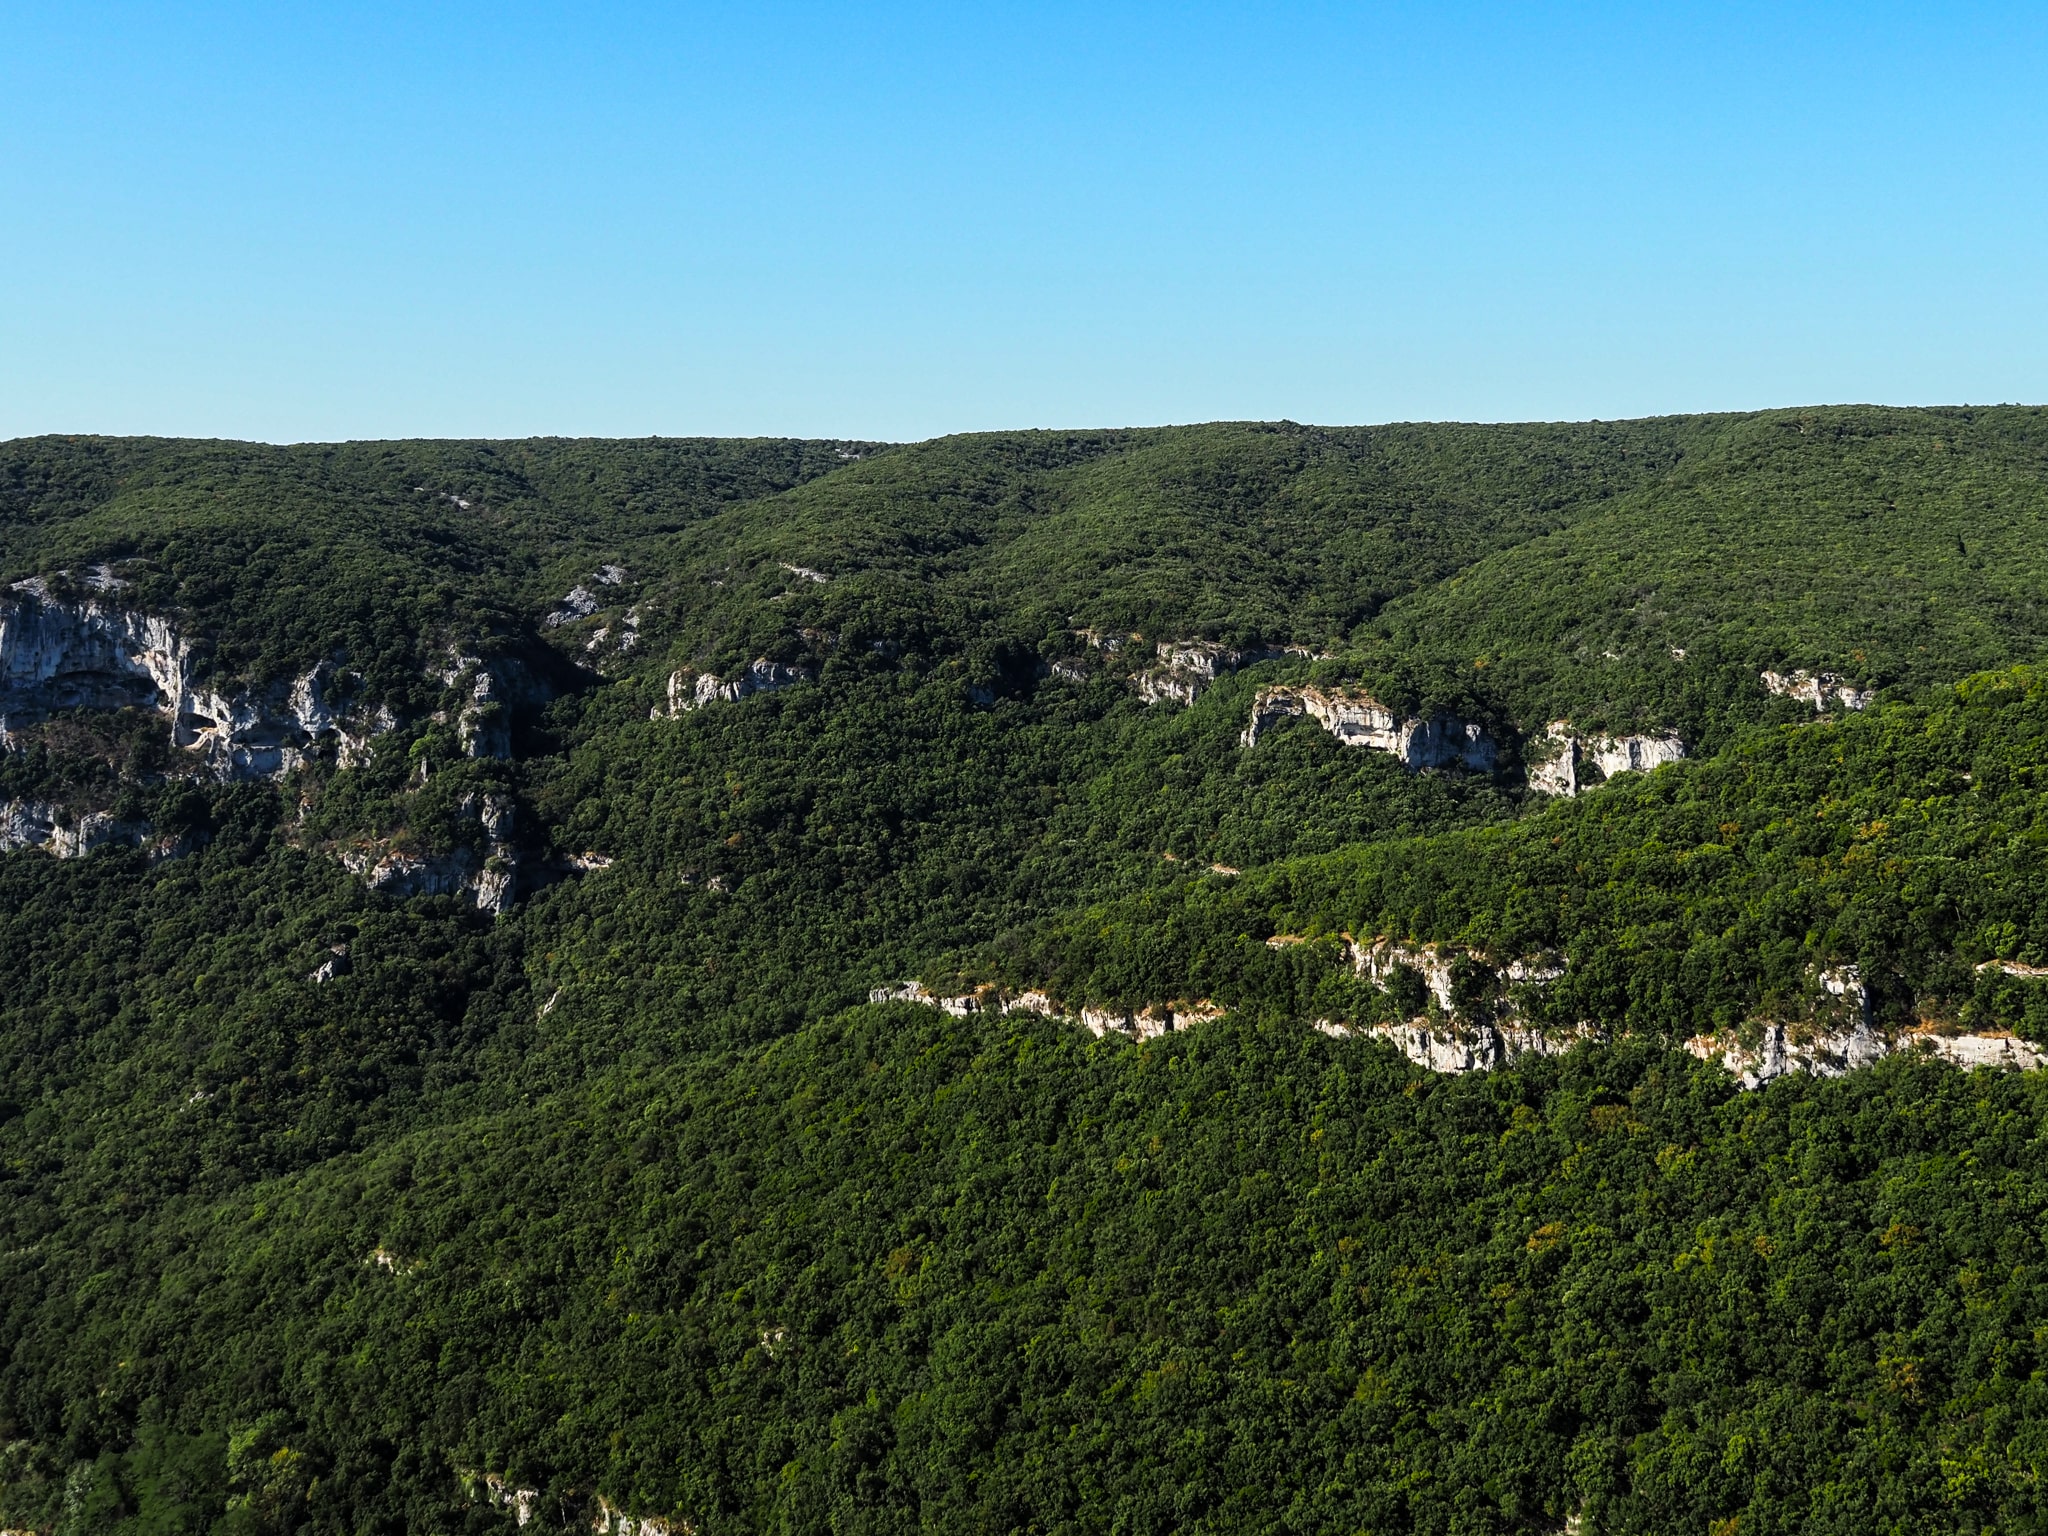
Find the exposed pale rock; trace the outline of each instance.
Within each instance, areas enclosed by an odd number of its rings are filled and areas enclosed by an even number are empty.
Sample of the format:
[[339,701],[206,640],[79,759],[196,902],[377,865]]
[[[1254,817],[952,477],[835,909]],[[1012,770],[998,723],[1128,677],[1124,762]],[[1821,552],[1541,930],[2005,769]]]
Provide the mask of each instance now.
[[1931,1034],[1915,1034],[1904,1037],[1897,1048],[1926,1051],[1960,1067],[1988,1067],[2018,1070],[2035,1070],[2048,1063],[2048,1058],[2039,1048],[2003,1033],[1950,1036]]
[[539,705],[554,696],[552,686],[534,675],[517,656],[502,655],[486,658],[451,652],[437,672],[444,686],[465,695],[455,716],[457,734],[466,755],[477,758],[507,759],[513,754],[511,732],[515,710]]
[[874,988],[868,996],[871,1003],[904,1002],[935,1008],[955,1017],[988,1014],[1027,1013],[1044,1017],[1076,1019],[1098,1038],[1114,1032],[1148,1040],[1178,1029],[1188,1029],[1221,1017],[1226,1010],[1209,999],[1179,1000],[1134,1008],[1109,1005],[1068,1009],[1041,990],[1028,990],[1007,996],[992,984],[961,995],[934,994],[918,981]]
[[1142,702],[1149,705],[1165,702],[1192,704],[1205,686],[1204,680],[1195,674],[1179,672],[1168,668],[1153,668],[1134,674],[1131,683]]
[[222,780],[280,776],[332,746],[351,753],[380,728],[375,718],[350,727],[327,699],[340,682],[331,664],[323,661],[296,678],[229,695],[191,682],[192,646],[167,619],[104,603],[97,596],[73,603],[53,598],[41,579],[18,583],[0,603],[0,739],[58,709],[142,707],[168,717],[172,746],[193,752]]
[[1746,1045],[1730,1035],[1697,1036],[1685,1042],[1689,1052],[1703,1060],[1717,1060],[1748,1089],[1756,1089],[1795,1071],[1830,1078],[1873,1063],[1901,1050],[1924,1050],[1960,1066],[1980,1065],[2030,1069],[2043,1065],[2041,1052],[2004,1034],[1957,1036],[1907,1034],[1889,1040],[1865,1020],[1848,1029],[1796,1031],[1785,1024],[1766,1024],[1756,1045]]
[[739,678],[731,680],[687,668],[674,671],[668,680],[666,710],[658,705],[651,713],[651,718],[673,718],[694,709],[718,702],[733,702],[758,694],[774,692],[797,683],[811,681],[815,673],[808,667],[781,663],[761,658],[751,663]]
[[[1467,1021],[1451,1027],[1454,1035],[1467,1026],[1510,1026],[1521,1015],[1527,989],[1544,987],[1565,975],[1565,961],[1553,954],[1519,957],[1500,967],[1469,951],[1442,944],[1415,944],[1381,937],[1365,944],[1347,940],[1352,965],[1357,975],[1384,988],[1392,982],[1401,967],[1419,974],[1439,1015],[1447,1020],[1459,1017],[1454,988],[1454,965],[1461,961],[1492,974],[1496,984],[1481,1010],[1493,1017]],[[1442,1036],[1446,1027],[1419,1016],[1400,1028],[1433,1030]],[[1503,1040],[1516,1033],[1510,1027]]]
[[1550,723],[1529,770],[1529,786],[1538,792],[1567,797],[1622,772],[1649,772],[1665,764],[1682,760],[1686,754],[1682,741],[1674,735],[1580,736],[1564,720]]
[[1440,1010],[1448,1014],[1455,1009],[1451,965],[1456,952],[1435,944],[1417,945],[1383,938],[1366,945],[1353,945],[1353,965],[1357,974],[1384,987],[1392,981],[1400,967],[1411,969],[1420,975]]
[[819,584],[826,584],[832,579],[829,574],[807,567],[787,562],[781,562],[782,569],[800,578]]
[[1483,726],[1440,713],[1425,719],[1399,716],[1370,695],[1357,690],[1285,685],[1261,689],[1254,699],[1249,723],[1241,738],[1241,745],[1251,749],[1271,727],[1293,716],[1309,715],[1343,744],[1388,752],[1412,770],[1457,767],[1484,772],[1495,768],[1498,747]]
[[1413,1021],[1403,1024],[1383,1024],[1346,1031],[1342,1026],[1328,1026],[1326,1032],[1388,1041],[1418,1066],[1441,1073],[1493,1070],[1525,1055],[1560,1055],[1584,1040],[1597,1037],[1594,1031],[1584,1028],[1549,1033],[1531,1028],[1486,1024],[1465,1028]]
[[601,1494],[597,1500],[597,1511],[591,1522],[591,1530],[601,1536],[693,1536],[696,1527],[689,1521],[684,1520],[673,1523],[666,1518],[654,1516],[634,1517],[611,1505]]
[[106,812],[89,812],[69,821],[64,808],[40,801],[0,800],[0,853],[20,849],[43,849],[59,859],[76,859],[104,846],[140,846],[148,840],[151,830],[146,824],[125,822]]
[[1761,675],[1763,686],[1771,694],[1789,697],[1812,704],[1818,711],[1825,711],[1831,703],[1843,709],[1862,710],[1875,700],[1875,690],[1861,688],[1831,672],[1816,673],[1803,669],[1787,674],[1766,670]]
[[913,980],[891,987],[881,987],[871,990],[869,997],[870,1003],[903,1002],[936,1008],[954,1017],[963,1017],[983,1011],[995,1011],[1000,1005],[993,991],[954,995],[934,995],[920,982]]
[[[1131,684],[1146,704],[1171,701],[1191,705],[1218,676],[1264,661],[1290,656],[1307,658],[1317,654],[1297,645],[1251,647],[1237,650],[1215,642],[1191,640],[1158,641],[1154,649],[1158,664],[1132,675]],[[1081,631],[1095,644],[1112,651],[1120,644],[1116,637],[1098,637],[1094,631]]]
[[472,886],[475,903],[480,910],[503,916],[514,905],[517,887],[516,870],[511,866],[494,860],[489,862],[476,876]]
[[1227,1010],[1209,999],[1177,1000],[1165,1003],[1149,1004],[1138,1007],[1120,1006],[1084,1007],[1078,1013],[1079,1022],[1098,1038],[1114,1033],[1129,1035],[1139,1040],[1158,1038],[1169,1032],[1188,1029],[1221,1017]]
[[543,618],[543,624],[550,628],[562,626],[589,617],[598,611],[600,599],[583,584],[578,584],[560,600],[555,610]]
[[465,1469],[458,1469],[458,1478],[465,1494],[469,1498],[512,1512],[517,1527],[523,1527],[532,1520],[536,1512],[540,1493],[536,1488],[513,1486],[509,1477],[496,1473],[480,1473]]
[[1993,960],[1980,963],[1975,968],[1978,973],[1995,972],[2022,979],[2037,979],[2048,978],[2048,967],[2032,966],[2013,961]]
[[468,893],[479,909],[499,916],[510,910],[518,895],[521,859],[513,842],[515,808],[509,798],[471,794],[461,800],[460,811],[477,817],[486,838],[483,850],[464,844],[443,855],[427,857],[407,849],[394,849],[372,841],[341,849],[336,857],[373,890],[400,899],[428,895]]
[[1088,645],[1108,655],[1113,655],[1122,651],[1126,645],[1140,642],[1142,637],[1134,633],[1126,634],[1089,627],[1067,631],[1080,638]]
[[342,943],[331,946],[329,954],[307,977],[309,983],[322,984],[350,974],[352,969],[349,945]]

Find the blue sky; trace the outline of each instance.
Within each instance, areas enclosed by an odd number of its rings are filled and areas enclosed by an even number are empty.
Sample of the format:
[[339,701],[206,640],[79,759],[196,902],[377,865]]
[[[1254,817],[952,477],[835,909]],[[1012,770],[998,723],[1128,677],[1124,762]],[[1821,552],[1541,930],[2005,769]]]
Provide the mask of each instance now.
[[1280,417],[1322,422],[1605,417],[1830,401],[2048,400],[2048,7],[2016,6],[1060,5],[1020,7],[0,4],[0,437],[49,431],[185,433],[284,440],[376,436],[701,433],[913,438],[969,429]]

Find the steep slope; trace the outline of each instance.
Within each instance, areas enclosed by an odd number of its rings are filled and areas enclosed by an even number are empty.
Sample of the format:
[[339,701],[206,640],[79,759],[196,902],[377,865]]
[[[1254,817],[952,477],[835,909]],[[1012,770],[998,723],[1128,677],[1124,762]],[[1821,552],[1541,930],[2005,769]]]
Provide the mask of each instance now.
[[2044,654],[2048,631],[2048,414],[2035,409],[1915,411],[1840,408],[1727,418],[1664,476],[1612,499],[1560,530],[1491,557],[1388,610],[1368,647],[1378,662],[1456,694],[1474,672],[1525,721],[1571,715],[1626,726],[1655,721],[1681,726],[1692,739],[1718,735],[1725,720],[1759,718],[1762,670],[1822,669],[1903,694]]
[[[759,442],[251,445],[66,440],[0,445],[1,715],[0,1107],[0,1524],[46,1530],[827,1529],[1554,1530],[2023,1530],[2038,1516],[2039,1075],[1966,1074],[1916,1059],[1753,1093],[1676,1043],[1773,1029],[2045,1038],[2041,775],[2048,736],[2036,594],[2048,557],[2041,412],[1842,409],[1615,424],[1325,429],[1286,424],[975,436],[914,445]],[[1618,1039],[1460,1079],[1418,1071],[1372,1029],[1504,1026]],[[1104,1010],[1102,1039],[1065,1019],[860,1003],[917,975]],[[1115,1026],[1149,1004],[1195,1026],[1137,1042]],[[1838,673],[1819,710],[1761,672]],[[1575,800],[1556,789],[1551,721],[1571,722]]]

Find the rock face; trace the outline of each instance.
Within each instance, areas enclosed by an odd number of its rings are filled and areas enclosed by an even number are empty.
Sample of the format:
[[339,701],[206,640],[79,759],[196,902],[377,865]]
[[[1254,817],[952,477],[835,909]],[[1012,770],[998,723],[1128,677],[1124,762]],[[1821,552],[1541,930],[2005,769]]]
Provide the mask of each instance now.
[[229,695],[191,683],[192,645],[166,618],[124,608],[97,594],[74,602],[54,598],[41,578],[16,584],[0,602],[0,739],[57,709],[143,707],[168,718],[172,746],[197,753],[209,771],[223,780],[280,776],[319,752],[334,749],[347,761],[383,726],[375,717],[351,723],[332,701],[341,684],[330,663],[322,662],[295,679]]
[[[1606,1038],[1608,1030],[1588,1022],[1543,1030],[1522,1020],[1526,988],[1545,986],[1565,975],[1565,962],[1555,955],[1536,955],[1488,967],[1482,957],[1450,946],[1380,939],[1362,945],[1345,935],[1346,954],[1357,974],[1384,986],[1404,967],[1417,971],[1426,986],[1430,1012],[1402,1022],[1357,1026],[1324,1019],[1313,1026],[1332,1037],[1386,1041],[1416,1065],[1441,1074],[1493,1070],[1525,1056],[1557,1056],[1584,1042]],[[1719,1060],[1748,1091],[1794,1071],[1835,1077],[1903,1051],[1919,1051],[1953,1064],[2029,1070],[2048,1065],[2048,1052],[2003,1034],[1948,1036],[1919,1031],[1888,1037],[1873,1025],[1868,997],[1853,966],[1817,972],[1817,989],[1854,1013],[1853,1022],[1845,1026],[1767,1024],[1754,1045],[1730,1036],[1699,1036],[1686,1042],[1686,1049],[1701,1060]],[[1099,1038],[1115,1035],[1144,1040],[1214,1021],[1229,1010],[1208,998],[1141,1005],[1066,1007],[1038,990],[1006,995],[992,986],[957,995],[939,995],[915,981],[871,991],[870,1002],[909,1002],[942,1010],[955,1017],[1025,1012],[1077,1022]],[[1496,987],[1492,1000],[1457,1008],[1453,967],[1461,962],[1490,968]],[[1307,940],[1282,934],[1266,941],[1278,947]]]
[[673,718],[694,709],[718,702],[734,702],[758,694],[777,691],[797,683],[813,680],[814,672],[808,667],[780,663],[761,658],[755,660],[738,678],[729,680],[687,668],[674,671],[668,680],[666,709],[657,705],[650,718]]
[[[508,759],[512,756],[511,730],[514,710],[545,702],[552,695],[517,658],[508,656],[485,658],[451,648],[429,672],[444,687],[466,696],[455,714],[454,724],[464,753],[471,758]],[[447,718],[437,712],[435,719]]]
[[1220,1018],[1226,1010],[1209,1000],[1181,1000],[1132,1008],[1111,1006],[1068,1009],[1041,991],[1029,990],[1007,996],[992,986],[957,995],[934,994],[916,980],[895,986],[872,989],[869,999],[871,1003],[905,1002],[936,1008],[954,1017],[987,1014],[1029,1013],[1044,1017],[1076,1020],[1098,1038],[1114,1033],[1141,1040],[1155,1038],[1178,1029],[1185,1029]]
[[[1209,641],[1181,640],[1157,642],[1155,652],[1158,664],[1133,674],[1130,683],[1144,703],[1174,702],[1191,705],[1218,676],[1261,662],[1291,656],[1308,658],[1315,653],[1302,646],[1263,646],[1237,650]],[[1118,640],[1099,638],[1092,631],[1086,632],[1092,642],[1108,650],[1117,649]]]
[[1390,753],[1412,770],[1453,767],[1490,773],[1498,762],[1498,747],[1484,727],[1442,713],[1425,719],[1398,716],[1370,695],[1354,690],[1328,690],[1311,686],[1281,686],[1261,689],[1254,699],[1250,721],[1239,740],[1248,749],[1275,725],[1294,716],[1309,715],[1342,743]]
[[61,859],[79,858],[102,846],[141,846],[150,839],[151,829],[145,824],[124,822],[107,813],[87,813],[70,822],[62,808],[41,801],[0,801],[0,853],[26,848],[41,848]]
[[1911,1031],[1889,1038],[1861,1020],[1848,1030],[1798,1032],[1784,1024],[1766,1024],[1757,1043],[1749,1046],[1730,1036],[1697,1036],[1685,1042],[1688,1052],[1703,1060],[1717,1060],[1750,1091],[1764,1086],[1795,1071],[1833,1078],[1901,1052],[1922,1052],[1961,1067],[1987,1066],[2021,1070],[2040,1069],[2048,1060],[2038,1048],[2004,1034],[1948,1036]]
[[1807,702],[1823,713],[1831,704],[1842,709],[1862,710],[1875,700],[1875,690],[1861,688],[1833,673],[1801,670],[1786,674],[1765,670],[1760,678],[1767,692]]
[[[1428,1000],[1443,1020],[1456,1020],[1476,1026],[1510,1025],[1521,1019],[1530,989],[1546,986],[1565,975],[1565,962],[1554,954],[1520,957],[1498,966],[1479,954],[1448,945],[1412,943],[1381,937],[1364,944],[1345,935],[1346,953],[1356,975],[1384,989],[1391,986],[1402,969],[1414,971],[1424,984]],[[1456,968],[1461,964],[1479,984],[1476,997],[1462,1004],[1456,994]],[[1403,1027],[1423,1027],[1431,1021],[1419,1016]]]
[[600,1536],[692,1536],[695,1526],[687,1520],[673,1523],[665,1517],[653,1516],[635,1517],[612,1505],[602,1494],[596,1499],[596,1510],[589,1528]]
[[520,858],[513,841],[515,809],[504,797],[468,795],[460,804],[463,811],[477,816],[486,842],[481,850],[462,844],[446,855],[429,856],[372,843],[341,850],[340,861],[372,889],[394,897],[469,893],[479,909],[501,916],[511,908],[519,890]]
[[1552,722],[1529,770],[1529,786],[1540,793],[1569,797],[1620,772],[1647,772],[1685,757],[1684,745],[1676,735],[1580,736],[1564,721]]
[[324,984],[352,974],[352,963],[349,944],[339,943],[330,947],[329,953],[306,978],[310,984]]
[[1504,1066],[1523,1055],[1559,1055],[1586,1039],[1595,1038],[1595,1032],[1585,1029],[1547,1033],[1531,1028],[1487,1024],[1463,1029],[1413,1022],[1402,1024],[1386,1024],[1357,1029],[1325,1023],[1319,1026],[1332,1035],[1386,1040],[1416,1065],[1442,1074],[1490,1070]]

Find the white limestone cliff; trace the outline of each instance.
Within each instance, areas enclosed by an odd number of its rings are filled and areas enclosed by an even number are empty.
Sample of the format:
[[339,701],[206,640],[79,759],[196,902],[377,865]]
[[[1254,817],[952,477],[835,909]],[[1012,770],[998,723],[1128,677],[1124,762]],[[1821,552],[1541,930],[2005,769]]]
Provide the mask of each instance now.
[[1481,772],[1492,771],[1498,759],[1498,746],[1484,727],[1444,713],[1426,719],[1400,716],[1369,694],[1353,689],[1326,689],[1314,686],[1284,685],[1261,689],[1254,698],[1250,721],[1240,739],[1242,747],[1253,748],[1264,734],[1286,718],[1309,715],[1341,743],[1389,753],[1413,770],[1456,767]]
[[1220,1019],[1226,1010],[1209,999],[1181,999],[1131,1008],[1112,1005],[1069,1008],[1038,989],[1008,994],[991,985],[961,994],[935,994],[918,981],[872,989],[868,999],[873,1003],[902,1002],[935,1008],[959,1019],[973,1015],[1023,1013],[1076,1021],[1099,1038],[1113,1033],[1143,1040]]
[[1562,1054],[1583,1040],[1597,1038],[1597,1032],[1585,1027],[1549,1032],[1529,1027],[1489,1024],[1461,1027],[1418,1020],[1401,1023],[1354,1027],[1320,1021],[1318,1027],[1335,1036],[1385,1040],[1415,1064],[1433,1072],[1452,1074],[1497,1069],[1524,1055],[1550,1056]]
[[[453,720],[464,754],[472,758],[509,759],[512,755],[511,729],[514,709],[546,702],[552,691],[537,679],[517,657],[501,655],[487,658],[450,646],[425,674],[459,697]],[[446,711],[437,711],[433,718],[445,722],[449,717]]]
[[[1191,704],[1221,675],[1265,661],[1289,657],[1309,658],[1316,654],[1299,645],[1257,646],[1239,649],[1208,641],[1174,640],[1155,643],[1156,665],[1131,674],[1131,685],[1146,705],[1164,702]],[[1082,631],[1093,643],[1106,650],[1116,650],[1122,643],[1118,637],[1099,637],[1092,631]]]
[[1623,772],[1647,772],[1685,757],[1684,743],[1675,735],[1581,736],[1565,721],[1552,722],[1531,756],[1529,787],[1541,793],[1567,797]]
[[464,1495],[472,1500],[490,1505],[512,1514],[517,1527],[523,1528],[534,1518],[540,1496],[537,1488],[515,1486],[508,1475],[457,1468],[457,1477]]
[[[60,859],[78,859],[102,846],[141,846],[151,841],[151,830],[146,824],[125,822],[106,812],[91,812],[73,817],[63,808],[46,802],[22,800],[0,801],[0,852],[32,848],[45,850]],[[171,851],[167,843],[152,849],[153,854]]]
[[713,703],[735,702],[755,695],[777,691],[797,683],[811,681],[815,674],[811,668],[758,658],[737,678],[729,680],[691,668],[678,669],[668,678],[666,707],[657,706],[651,711],[650,719],[672,718]]
[[1843,709],[1862,710],[1875,700],[1875,689],[1861,688],[1831,672],[1816,673],[1803,669],[1785,674],[1768,670],[1761,673],[1761,682],[1768,693],[1789,697],[1811,704],[1816,710],[1824,712],[1831,704]]
[[[1340,937],[1356,973],[1384,987],[1402,966],[1417,971],[1427,988],[1430,1011],[1404,1021],[1364,1025],[1319,1018],[1312,1026],[1335,1038],[1385,1041],[1418,1067],[1443,1074],[1495,1070],[1526,1056],[1557,1056],[1585,1042],[1609,1038],[1611,1031],[1590,1021],[1544,1029],[1525,1021],[1522,1008],[1531,988],[1545,987],[1565,975],[1565,962],[1555,955],[1533,955],[1489,966],[1485,958],[1453,946],[1380,939],[1361,944],[1344,935]],[[1701,1060],[1718,1060],[1746,1090],[1755,1090],[1793,1071],[1836,1077],[1901,1052],[1920,1052],[1957,1066],[2034,1070],[2048,1064],[2048,1052],[2001,1032],[1949,1036],[1925,1029],[1887,1035],[1874,1025],[1867,995],[1853,966],[1820,970],[1814,978],[1823,1017],[1797,1024],[1767,1023],[1751,1044],[1734,1034],[1693,1037],[1684,1047]],[[905,1002],[936,1008],[955,1017],[1026,1012],[1077,1023],[1097,1037],[1120,1036],[1142,1041],[1213,1022],[1229,1010],[1208,998],[1143,1004],[1065,1006],[1039,990],[1008,994],[991,985],[957,995],[936,994],[915,981],[872,990],[870,1002]],[[1491,968],[1497,996],[1478,1006],[1476,1018],[1455,1008],[1452,965],[1461,960]],[[1852,1013],[1850,1023],[1830,1022],[1824,1017],[1829,1000]],[[1277,935],[1266,942],[1278,948],[1309,941],[1301,936]]]
[[17,582],[0,601],[0,745],[55,710],[77,708],[141,708],[166,716],[172,746],[195,754],[206,771],[223,780],[280,776],[321,752],[334,751],[345,759],[362,751],[367,739],[392,724],[388,712],[355,719],[328,701],[344,684],[330,662],[321,662],[295,678],[228,694],[191,680],[193,646],[167,618],[122,607],[102,594],[113,589],[88,583],[92,595],[68,600],[53,596],[45,580]]
[[370,840],[338,850],[339,861],[373,890],[394,897],[467,893],[479,909],[499,916],[510,910],[518,893],[521,860],[513,839],[515,809],[506,797],[469,794],[461,801],[461,811],[477,817],[485,839],[482,849],[464,844],[443,855],[427,856],[409,849]]
[[1754,1090],[1792,1072],[1832,1078],[1898,1053],[1921,1052],[1963,1068],[1980,1066],[2032,1071],[2048,1063],[2041,1050],[2002,1032],[1954,1035],[1918,1030],[1887,1036],[1861,1020],[1848,1029],[1807,1029],[1776,1023],[1765,1025],[1757,1042],[1748,1045],[1732,1034],[1696,1036],[1686,1042],[1686,1049],[1701,1060],[1717,1060],[1748,1089]]

